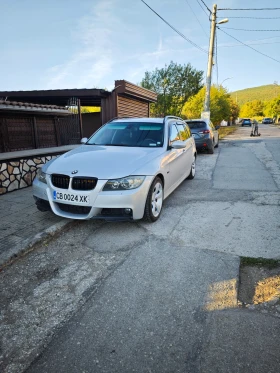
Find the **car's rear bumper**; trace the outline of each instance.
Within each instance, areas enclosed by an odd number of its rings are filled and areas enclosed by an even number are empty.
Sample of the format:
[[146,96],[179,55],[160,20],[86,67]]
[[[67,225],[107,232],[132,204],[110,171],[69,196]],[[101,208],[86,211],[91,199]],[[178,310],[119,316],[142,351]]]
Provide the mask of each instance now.
[[212,139],[208,138],[204,138],[200,139],[195,139],[194,138],[196,147],[198,150],[207,149],[208,149],[212,147]]
[[[119,220],[137,220],[143,218],[147,196],[153,177],[147,175],[142,185],[138,188],[132,190],[116,191],[109,191],[103,192],[102,190],[107,180],[99,180],[94,190],[88,191],[76,191],[54,188],[48,181],[48,185],[35,179],[33,183],[33,194],[35,198],[38,209],[42,211],[46,211],[48,206],[57,215],[66,218],[83,220],[92,219]],[[77,203],[54,200],[53,192],[55,191],[58,193],[69,193],[73,192],[77,195],[87,195],[89,199],[89,205],[82,205]]]

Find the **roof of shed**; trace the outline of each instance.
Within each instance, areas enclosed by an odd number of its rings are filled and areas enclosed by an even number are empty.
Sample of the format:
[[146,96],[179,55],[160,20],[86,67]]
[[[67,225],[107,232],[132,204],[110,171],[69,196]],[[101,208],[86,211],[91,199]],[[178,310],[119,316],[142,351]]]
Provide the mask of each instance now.
[[11,110],[16,111],[14,110],[23,111],[41,112],[46,113],[54,113],[67,114],[69,113],[68,109],[62,106],[37,104],[24,102],[10,101],[0,100],[0,110],[8,111]]
[[79,98],[81,106],[101,106],[101,99],[106,98],[111,95],[114,90],[116,93],[125,95],[148,102],[156,102],[157,98],[157,94],[154,92],[131,83],[124,80],[115,80],[115,87],[112,92],[104,89],[89,88],[75,89],[41,90],[25,91],[0,91],[0,99],[12,101],[12,100],[21,102],[38,104],[66,106],[71,98]]
[[69,99],[74,97],[79,98],[81,102],[81,106],[101,106],[101,98],[105,98],[111,93],[107,91],[102,89],[61,89],[57,90],[45,90],[23,91],[0,91],[0,98],[5,99],[31,103],[48,105],[52,105],[67,106]]

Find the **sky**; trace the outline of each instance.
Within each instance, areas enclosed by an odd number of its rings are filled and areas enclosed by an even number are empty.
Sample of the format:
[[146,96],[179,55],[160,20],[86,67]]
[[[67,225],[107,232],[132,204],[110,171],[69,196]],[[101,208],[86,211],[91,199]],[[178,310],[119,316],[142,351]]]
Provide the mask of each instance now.
[[[96,88],[113,89],[115,80],[124,79],[136,84],[140,83],[146,71],[151,71],[169,64],[171,60],[181,65],[189,63],[198,70],[206,72],[208,55],[186,41],[160,19],[140,0],[50,0],[46,1],[30,0],[0,0],[0,20],[1,42],[0,65],[0,90],[24,90],[86,88]],[[280,10],[268,11],[240,11],[220,10],[217,15],[219,19],[228,18],[229,22],[219,27],[227,33],[263,53],[279,61],[272,60],[239,43],[221,31],[217,29],[217,63],[213,68],[212,83],[225,85],[229,92],[246,88],[275,83],[280,84]],[[209,46],[210,24],[207,10],[201,0],[144,0],[160,15],[186,37],[206,51]],[[280,7],[280,0],[219,0],[217,8],[267,8]],[[279,31],[245,31],[229,29],[229,27],[238,29],[273,30]],[[213,1],[203,0],[208,8],[212,9]],[[259,19],[255,17],[279,17],[274,19]],[[254,17],[248,19],[232,17]]]

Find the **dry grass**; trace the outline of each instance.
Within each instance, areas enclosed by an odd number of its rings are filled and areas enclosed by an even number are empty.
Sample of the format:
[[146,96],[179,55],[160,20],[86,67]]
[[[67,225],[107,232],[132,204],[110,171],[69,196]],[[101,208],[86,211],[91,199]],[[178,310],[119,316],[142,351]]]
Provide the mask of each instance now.
[[235,132],[239,127],[240,126],[228,126],[224,127],[220,127],[219,132],[219,138],[222,139],[228,135],[229,135]]

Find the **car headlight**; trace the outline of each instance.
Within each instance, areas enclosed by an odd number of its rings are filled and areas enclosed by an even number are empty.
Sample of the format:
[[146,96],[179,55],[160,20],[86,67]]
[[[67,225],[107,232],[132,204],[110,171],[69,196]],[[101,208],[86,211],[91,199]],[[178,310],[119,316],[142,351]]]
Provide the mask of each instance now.
[[129,190],[138,188],[143,182],[145,178],[145,176],[130,176],[119,179],[108,180],[103,188],[103,191],[122,190]]
[[41,168],[39,168],[37,172],[37,178],[39,181],[44,183],[47,184],[46,177],[46,173],[43,172]]

